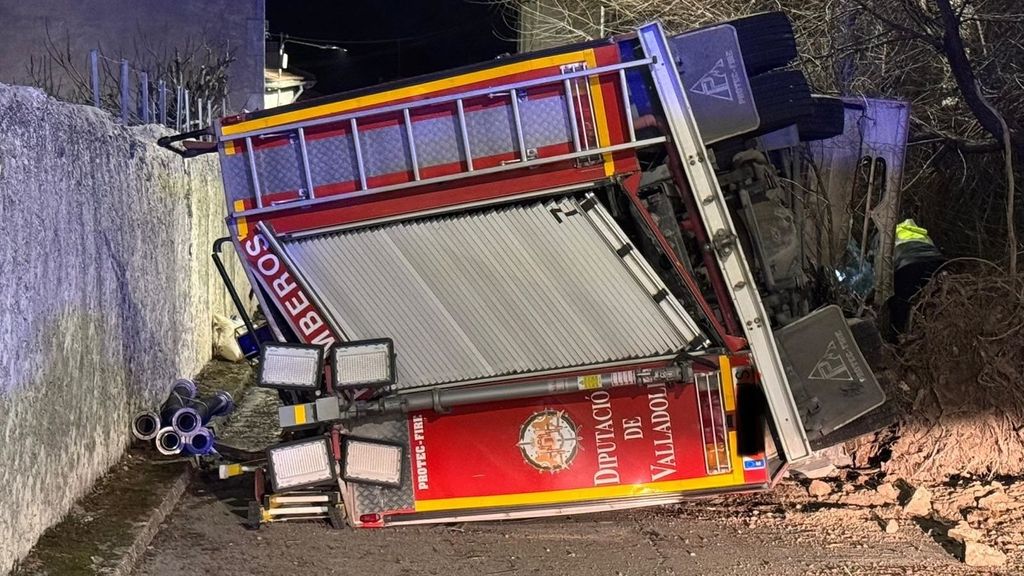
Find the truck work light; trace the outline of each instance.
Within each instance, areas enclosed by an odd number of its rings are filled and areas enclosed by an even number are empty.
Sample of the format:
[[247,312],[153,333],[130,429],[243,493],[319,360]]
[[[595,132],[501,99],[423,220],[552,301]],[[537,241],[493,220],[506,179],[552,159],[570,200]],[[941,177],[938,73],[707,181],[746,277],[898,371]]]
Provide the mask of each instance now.
[[328,483],[337,479],[336,468],[329,439],[325,437],[316,438],[284,443],[268,448],[267,453],[268,471],[274,491],[278,492]]
[[343,470],[342,477],[347,481],[393,486],[398,487],[401,483],[403,448],[398,445],[349,437],[345,439],[343,447]]
[[264,345],[261,352],[260,371],[258,382],[261,387],[281,389],[315,391],[320,389],[322,377],[323,353],[322,347],[313,345],[271,343]]
[[334,348],[332,356],[332,364],[335,389],[358,387],[380,388],[395,383],[395,357],[392,339],[375,339],[343,343]]

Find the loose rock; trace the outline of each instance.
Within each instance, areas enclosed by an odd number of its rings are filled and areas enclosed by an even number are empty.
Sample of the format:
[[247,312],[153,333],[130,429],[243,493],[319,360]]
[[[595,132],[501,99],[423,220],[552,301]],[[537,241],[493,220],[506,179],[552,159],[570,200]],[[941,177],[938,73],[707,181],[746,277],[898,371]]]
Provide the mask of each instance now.
[[847,505],[865,507],[873,507],[886,505],[887,501],[874,491],[870,490],[862,490],[851,493],[842,495],[838,502]]
[[807,489],[810,496],[818,498],[826,496],[832,492],[831,486],[827,483],[820,480],[812,480]]
[[924,487],[916,488],[908,500],[903,507],[904,513],[910,516],[926,516],[930,514],[932,509],[931,502],[932,493]]
[[967,542],[965,545],[964,562],[969,566],[976,567],[995,567],[1002,566],[1006,561],[1006,555],[1000,551],[987,545],[976,542]]
[[950,529],[947,533],[948,537],[963,543],[971,542],[975,542],[981,539],[983,535],[980,531],[972,527],[965,521],[960,521],[955,527]]
[[884,531],[889,534],[896,534],[899,530],[899,526],[898,522],[894,519],[889,519],[885,525]]
[[1001,511],[1006,509],[1010,498],[1001,490],[996,490],[982,497],[977,500],[977,505],[979,508],[996,511]]
[[897,502],[899,495],[899,490],[891,483],[887,482],[882,484],[876,488],[876,493],[883,499],[888,502]]

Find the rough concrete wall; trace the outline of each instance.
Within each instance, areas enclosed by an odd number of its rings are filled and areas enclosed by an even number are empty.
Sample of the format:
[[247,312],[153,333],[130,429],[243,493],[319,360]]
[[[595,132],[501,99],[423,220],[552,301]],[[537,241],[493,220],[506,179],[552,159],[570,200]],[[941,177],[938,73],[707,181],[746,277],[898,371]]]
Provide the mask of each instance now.
[[123,128],[100,110],[58,102],[34,89],[0,85],[0,574],[6,573],[47,527],[58,521],[102,473],[117,461],[129,439],[129,417],[140,409],[160,403],[175,377],[196,373],[211,355],[211,313],[233,310],[209,257],[212,240],[225,234],[223,197],[216,160],[208,156],[186,162],[153,144],[160,134],[155,127]]

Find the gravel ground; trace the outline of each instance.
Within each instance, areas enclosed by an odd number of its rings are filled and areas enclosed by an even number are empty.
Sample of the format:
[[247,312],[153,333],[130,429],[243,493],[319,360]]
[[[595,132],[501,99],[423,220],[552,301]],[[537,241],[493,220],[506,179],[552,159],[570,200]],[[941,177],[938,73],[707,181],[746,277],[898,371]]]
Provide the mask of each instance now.
[[250,575],[296,573],[397,575],[402,574],[516,574],[539,573],[594,575],[751,575],[930,575],[940,571],[946,576],[1021,573],[1012,565],[994,572],[965,567],[949,544],[934,536],[928,521],[898,520],[899,529],[891,534],[884,531],[879,509],[845,507],[808,500],[799,486],[784,487],[773,494],[724,501],[709,500],[668,508],[551,519],[383,529],[332,531],[322,523],[278,523],[253,532],[242,525],[249,484],[243,480],[230,483],[196,482],[156,538],[135,573],[140,576],[168,576],[182,574]]

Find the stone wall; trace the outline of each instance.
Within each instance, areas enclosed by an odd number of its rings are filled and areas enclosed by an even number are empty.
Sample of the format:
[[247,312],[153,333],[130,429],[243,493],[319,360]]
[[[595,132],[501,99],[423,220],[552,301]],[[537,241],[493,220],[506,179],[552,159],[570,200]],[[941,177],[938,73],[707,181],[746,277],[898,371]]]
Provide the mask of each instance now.
[[[34,89],[0,85],[0,574],[6,573],[46,528],[59,520],[100,475],[117,461],[129,441],[129,419],[138,410],[160,403],[175,377],[195,374],[211,355],[211,314],[234,311],[209,256],[213,239],[226,234],[224,203],[216,158],[207,156],[185,162],[154,144],[161,131],[156,126],[124,128],[98,109],[59,102]],[[235,276],[241,278],[235,256],[228,256]]]

